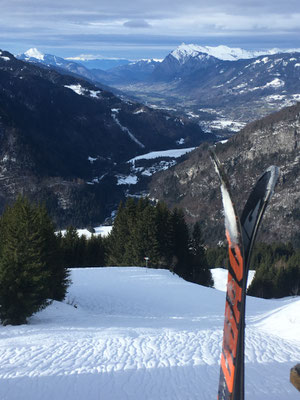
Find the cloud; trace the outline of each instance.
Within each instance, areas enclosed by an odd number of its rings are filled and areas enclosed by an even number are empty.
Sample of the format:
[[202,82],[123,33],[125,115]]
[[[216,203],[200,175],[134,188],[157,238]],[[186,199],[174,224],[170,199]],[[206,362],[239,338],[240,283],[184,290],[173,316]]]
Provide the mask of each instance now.
[[300,0],[225,0],[129,0],[42,0],[1,0],[1,14],[0,35],[1,47],[9,50],[12,46],[19,47],[17,51],[27,50],[26,46],[35,47],[61,49],[69,52],[78,50],[77,54],[89,51],[100,51],[105,45],[117,48],[142,47],[142,41],[147,48],[152,42],[155,46],[170,47],[184,41],[212,45],[211,38],[215,38],[217,44],[230,44],[231,38],[236,46],[242,47],[243,43],[253,43],[254,47],[260,48],[263,42],[269,42],[271,47],[277,47],[285,40],[289,48],[300,34]]
[[131,20],[127,21],[122,25],[129,28],[151,28],[151,26],[147,21],[138,19],[139,20]]

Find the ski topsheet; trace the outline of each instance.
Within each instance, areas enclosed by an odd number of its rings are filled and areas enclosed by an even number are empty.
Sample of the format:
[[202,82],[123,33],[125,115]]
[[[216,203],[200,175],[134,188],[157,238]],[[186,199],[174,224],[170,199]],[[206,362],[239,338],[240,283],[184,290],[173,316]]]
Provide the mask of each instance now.
[[245,319],[246,293],[247,284],[251,255],[257,232],[261,222],[268,203],[271,198],[279,176],[279,169],[275,166],[271,166],[263,173],[256,183],[247,201],[242,213],[241,218],[242,238],[244,250],[244,280],[243,280],[241,312],[244,318],[241,318],[240,335],[240,340],[238,353],[239,357],[237,361],[239,364],[237,371],[235,392],[238,399],[244,399],[244,353]]
[[253,245],[259,225],[268,202],[273,192],[278,176],[278,171],[277,167],[271,167],[261,176],[250,195],[242,214],[241,223],[240,222],[230,195],[230,186],[226,175],[222,165],[213,151],[211,151],[211,157],[214,163],[216,171],[220,179],[222,198],[224,210],[226,237],[228,242],[229,260],[228,277],[225,310],[224,328],[218,396],[218,400],[244,400],[244,345],[245,311],[246,286],[249,267],[249,262]]
[[226,238],[228,242],[229,258],[229,262],[227,286],[224,325],[223,340],[221,358],[220,375],[218,393],[218,400],[233,400],[237,381],[236,380],[238,364],[238,349],[240,349],[240,322],[242,317],[241,312],[244,266],[244,256],[241,230],[240,223],[234,205],[231,200],[230,189],[226,174],[221,163],[216,156],[214,152],[210,153],[215,166],[216,171],[220,179],[222,198],[224,210]]

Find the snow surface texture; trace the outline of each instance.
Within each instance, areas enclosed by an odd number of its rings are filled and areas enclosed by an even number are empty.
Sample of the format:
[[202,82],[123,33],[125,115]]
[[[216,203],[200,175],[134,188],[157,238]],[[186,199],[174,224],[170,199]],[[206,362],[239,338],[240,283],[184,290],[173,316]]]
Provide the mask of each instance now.
[[[56,302],[31,318],[28,325],[0,327],[0,400],[86,400],[216,400],[217,394],[225,296],[224,292],[199,286],[185,281],[165,270],[153,270],[142,268],[119,268],[72,269],[72,282],[65,303]],[[299,298],[288,298],[280,300],[265,300],[248,297],[247,301],[246,358],[246,399],[257,400],[299,400],[299,393],[289,382],[289,369],[300,360],[300,331]]]

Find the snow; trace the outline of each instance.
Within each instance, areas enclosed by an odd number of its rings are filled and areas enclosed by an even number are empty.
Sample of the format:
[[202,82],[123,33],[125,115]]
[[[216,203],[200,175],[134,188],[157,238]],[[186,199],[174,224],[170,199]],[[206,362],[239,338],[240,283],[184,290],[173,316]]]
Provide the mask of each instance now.
[[[42,400],[128,400],[205,400],[217,398],[217,394],[225,301],[225,293],[186,282],[168,271],[129,267],[75,269],[71,271],[72,282],[65,303],[54,302],[51,306],[31,317],[27,325],[0,327],[0,398],[4,400],[25,399]],[[300,360],[300,349],[299,298],[288,298],[280,300],[266,300],[247,297],[246,342],[245,356],[246,366],[246,399],[259,400],[296,400],[300,395],[289,382],[289,370]]]
[[112,113],[111,115],[115,122],[120,128],[120,129],[128,135],[132,141],[134,141],[139,147],[144,148],[145,148],[145,145],[140,142],[130,131],[127,127],[125,127],[122,125],[117,117],[118,112],[119,114],[120,109],[116,109],[115,108],[111,109]]
[[[95,232],[93,234],[96,236],[100,235],[104,237],[109,235],[110,231],[111,233],[112,226],[101,225],[97,227],[95,227],[93,228]],[[86,236],[88,239],[91,238],[92,234],[89,230],[84,228],[85,229],[77,229],[77,232],[79,236]],[[60,231],[62,235],[65,235],[66,231],[67,230],[64,230]]]
[[28,58],[33,58],[43,61],[44,59],[44,54],[40,52],[37,48],[32,48],[28,50],[24,53]]
[[276,88],[281,87],[285,85],[284,81],[281,80],[277,78],[275,78],[275,79],[270,82],[269,82],[264,86],[263,87],[263,88],[272,87]]
[[[227,282],[228,270],[223,268],[213,268],[215,269],[211,269],[211,271],[214,281],[214,285],[215,289],[226,292],[227,288]],[[253,279],[255,274],[255,270],[250,270],[248,275],[247,288],[249,287]]]
[[64,85],[64,87],[65,87],[72,90],[77,94],[80,95],[84,95],[84,93],[85,89],[79,84],[73,85]]
[[138,177],[135,175],[130,175],[126,176],[120,175],[116,177],[118,178],[117,186],[118,185],[133,185],[137,184],[138,180]]
[[95,232],[95,235],[100,235],[104,237],[108,236],[112,229],[112,226],[102,225],[98,227],[96,227],[94,228]]
[[96,158],[90,156],[89,155],[88,160],[92,165],[98,158],[96,156]]
[[181,145],[183,145],[185,143],[185,139],[183,138],[182,138],[178,140],[177,139],[176,144]]
[[133,163],[137,160],[146,159],[152,159],[164,157],[174,158],[178,158],[189,152],[193,151],[196,148],[194,147],[190,148],[178,149],[174,149],[163,151],[158,151],[152,152],[138,156],[129,160],[128,163]]
[[79,84],[75,84],[71,85],[64,85],[64,87],[68,88],[74,91],[76,94],[85,96],[86,95],[87,95],[93,98],[99,98],[100,93],[101,95],[101,90],[96,90],[98,91],[92,90],[90,90],[83,87]]
[[[238,48],[231,48],[224,45],[220,45],[215,47],[209,46],[201,46],[193,44],[187,44],[183,43],[170,54],[175,58],[181,63],[183,63],[191,57],[196,57],[199,53],[203,53],[212,56],[221,60],[225,60],[232,61],[242,59],[249,59],[257,57],[262,55],[292,52],[299,52],[300,49],[289,49],[291,50],[274,49],[262,51],[249,51],[244,49]],[[265,64],[269,59],[266,57],[261,60],[262,61],[258,60],[254,63],[264,62]]]
[[132,113],[135,115],[137,115],[145,112],[145,109],[143,108],[141,108]]
[[[0,58],[4,60],[5,61],[10,61],[10,58],[5,56],[0,56]],[[1,54],[2,54],[2,53],[1,52]]]
[[233,132],[237,132],[243,128],[246,124],[246,123],[238,121],[228,120],[224,118],[219,119],[207,121],[200,121],[199,124],[203,130],[208,131],[206,132],[211,132],[212,128],[214,130],[222,130],[227,129]]

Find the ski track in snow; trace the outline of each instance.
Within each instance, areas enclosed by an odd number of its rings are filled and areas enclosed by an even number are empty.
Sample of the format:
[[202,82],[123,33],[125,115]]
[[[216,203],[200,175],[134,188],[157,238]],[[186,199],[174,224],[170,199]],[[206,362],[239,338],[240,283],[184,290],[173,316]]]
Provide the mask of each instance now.
[[[72,269],[72,283],[65,303],[56,302],[31,318],[28,325],[0,327],[0,400],[35,400],[86,400],[161,400],[201,400],[216,399],[217,393],[225,301],[224,292],[190,284],[167,271],[125,268]],[[248,297],[245,359],[246,363],[246,399],[259,400],[296,400],[299,394],[289,382],[289,370],[300,358],[300,317],[289,318],[290,326],[286,322],[286,330],[295,329],[289,340],[283,338],[282,327],[276,331],[275,316],[289,315],[289,309],[296,309],[300,304],[299,298],[268,301]],[[268,333],[269,320],[274,328]]]

